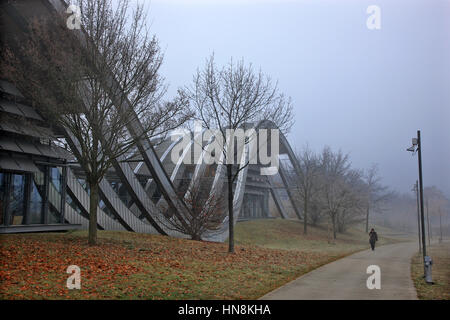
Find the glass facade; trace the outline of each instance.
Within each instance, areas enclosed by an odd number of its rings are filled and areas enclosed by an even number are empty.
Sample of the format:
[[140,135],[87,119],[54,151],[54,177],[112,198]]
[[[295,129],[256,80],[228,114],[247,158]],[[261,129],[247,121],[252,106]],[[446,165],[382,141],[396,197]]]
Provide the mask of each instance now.
[[9,220],[10,218],[9,225],[17,225],[24,224],[25,195],[25,175],[21,174],[12,174],[11,181],[11,188],[9,192],[9,207],[8,205],[9,213]]
[[63,204],[61,200],[65,198],[62,195],[62,171],[57,167],[48,167],[49,173],[49,202],[52,204],[49,206],[48,223],[61,223],[61,211]]
[[6,175],[2,172],[0,172],[0,225],[4,225],[4,219],[5,221],[4,212],[5,214],[4,205],[4,201],[7,193],[6,192],[6,187],[5,189],[6,184],[5,179],[6,179]]
[[[119,181],[113,181],[107,180],[110,184],[112,188],[116,193],[121,201],[132,211],[134,215],[142,220],[144,216],[138,207],[136,206],[134,201],[132,197],[123,183]],[[100,206],[104,212],[114,219],[117,220],[117,219],[110,211],[103,201],[100,201]]]
[[245,194],[244,196],[242,212],[240,218],[248,219],[261,218],[266,218],[268,211],[268,195]]
[[65,184],[64,171],[63,167],[38,165],[39,172],[16,172],[0,171],[0,225],[4,227],[23,225],[46,224],[57,224],[64,223]]
[[32,182],[30,199],[29,220],[28,222],[31,224],[39,224],[44,223],[43,218],[43,200],[41,195],[43,190],[44,190],[43,186],[38,184],[36,177],[39,174],[34,174],[34,178]]

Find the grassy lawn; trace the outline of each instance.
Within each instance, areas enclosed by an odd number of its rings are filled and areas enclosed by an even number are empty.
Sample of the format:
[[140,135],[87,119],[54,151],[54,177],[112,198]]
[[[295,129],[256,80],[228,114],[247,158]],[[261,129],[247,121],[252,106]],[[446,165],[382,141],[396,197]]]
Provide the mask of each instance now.
[[419,299],[428,300],[450,300],[450,242],[447,241],[440,244],[436,243],[427,249],[427,254],[432,257],[433,261],[432,270],[432,279],[435,284],[426,284],[423,278],[423,268],[422,255],[418,253],[412,259],[411,273],[417,292]]
[[[295,221],[272,220],[237,223],[236,231],[236,254],[227,254],[227,243],[201,242],[167,237],[126,232],[99,231],[99,245],[94,247],[87,246],[87,232],[83,232],[0,235],[0,299],[255,299],[313,269],[351,253],[368,247],[366,234],[357,230],[351,230],[346,234],[340,236],[336,244],[327,244],[326,229],[312,228],[309,236],[302,235],[302,225]],[[66,272],[68,265],[78,265],[81,270],[81,290],[70,290],[66,288],[66,281],[69,276]],[[390,242],[381,236],[380,242]]]
[[[287,220],[278,219],[274,220],[258,220],[241,222],[236,225],[236,243],[243,245],[256,245],[261,247],[275,249],[298,250],[309,252],[313,252],[341,255],[347,253],[369,248],[368,235],[363,231],[364,227],[360,224],[350,228],[343,234],[337,234],[337,239],[334,244],[328,242],[327,231],[327,226],[308,226],[308,233],[304,236],[303,229],[303,222],[296,220]],[[389,229],[377,226],[376,229],[379,240],[376,246],[402,241],[391,236],[393,231]]]

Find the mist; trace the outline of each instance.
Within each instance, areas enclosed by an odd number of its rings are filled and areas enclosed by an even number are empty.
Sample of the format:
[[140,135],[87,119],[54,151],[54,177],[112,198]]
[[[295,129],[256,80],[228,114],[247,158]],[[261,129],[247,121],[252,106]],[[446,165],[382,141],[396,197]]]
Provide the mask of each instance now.
[[214,52],[217,64],[227,64],[231,59],[242,59],[279,81],[279,89],[294,100],[295,112],[295,123],[287,139],[294,148],[299,149],[306,144],[318,153],[326,145],[350,154],[353,167],[365,169],[377,162],[384,184],[398,192],[410,194],[418,175],[417,157],[406,151],[419,128],[422,133],[424,186],[437,186],[450,198],[450,133],[449,129],[450,109],[450,62],[450,1],[435,1],[431,7],[425,0],[395,1],[376,1],[381,10],[381,30],[369,30],[366,25],[367,16],[366,9],[373,1],[239,1],[211,1],[153,0],[150,5],[150,23],[165,53],[165,60],[161,71],[169,85],[167,96],[173,96],[178,88],[189,84],[196,69],[204,64],[206,58]]

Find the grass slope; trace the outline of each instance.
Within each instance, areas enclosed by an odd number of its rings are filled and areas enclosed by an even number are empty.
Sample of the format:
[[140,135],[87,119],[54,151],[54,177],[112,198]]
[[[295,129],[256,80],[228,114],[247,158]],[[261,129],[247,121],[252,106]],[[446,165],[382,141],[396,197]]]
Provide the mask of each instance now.
[[426,283],[423,277],[423,255],[418,253],[412,257],[411,275],[418,294],[418,298],[424,300],[450,300],[450,242],[447,241],[442,243],[433,243],[431,247],[427,248],[427,254],[432,257],[433,261],[432,270],[432,279],[434,283],[431,285]]
[[[236,228],[236,254],[227,254],[227,244],[195,241],[152,235],[123,232],[99,231],[99,246],[87,246],[87,233],[83,231],[63,233],[0,235],[0,299],[255,299],[313,269],[351,253],[368,247],[367,235],[361,231],[351,230],[348,234],[342,235],[334,246],[326,241],[326,230],[319,228],[310,228],[310,236],[302,235],[302,225],[297,221],[262,220],[239,223]],[[70,290],[65,287],[68,275],[66,271],[69,265],[78,265],[81,269],[81,290]],[[381,236],[381,242],[389,242]]]
[[[308,232],[306,236],[303,231],[303,222],[296,220],[287,220],[277,219],[275,220],[258,220],[241,222],[236,225],[236,243],[243,245],[255,245],[267,248],[275,249],[298,250],[333,254],[334,253],[340,255],[343,253],[369,248],[368,236],[364,231],[363,225],[357,225],[350,228],[343,234],[337,234],[337,238],[334,244],[328,242],[328,232],[326,226],[308,226]],[[393,230],[386,228],[375,226],[379,240],[376,245],[381,245],[401,241]]]

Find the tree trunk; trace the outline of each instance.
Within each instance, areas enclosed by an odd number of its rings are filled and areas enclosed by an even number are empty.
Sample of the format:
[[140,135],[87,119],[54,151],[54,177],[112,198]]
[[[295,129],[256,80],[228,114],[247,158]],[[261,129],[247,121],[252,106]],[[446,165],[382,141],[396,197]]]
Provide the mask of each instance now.
[[331,219],[326,219],[327,223],[327,238],[329,245],[331,242],[331,237],[330,226],[330,222],[329,220]]
[[342,220],[338,221],[340,220],[338,218],[337,228],[338,226],[338,232],[340,233],[344,233],[345,231],[345,222]]
[[338,214],[336,218],[337,222],[337,230],[339,233],[343,233],[345,229],[345,210],[344,209],[340,216]]
[[201,241],[202,240],[200,235],[196,234],[192,235],[191,238],[192,240]]
[[333,235],[333,239],[336,240],[336,214],[332,214],[332,221]]
[[227,174],[228,196],[228,200],[229,222],[229,247],[228,252],[230,253],[234,253],[234,219],[233,210],[234,212],[233,204],[232,173],[232,164],[227,164]]
[[304,218],[304,234],[307,234],[307,217],[308,219],[307,211],[308,207],[307,206],[307,201],[305,198],[304,205],[304,210],[303,214]]
[[97,243],[97,208],[99,200],[99,198],[98,183],[91,183],[89,184],[90,190],[90,196],[89,219],[89,228],[88,241],[89,245],[96,245]]

